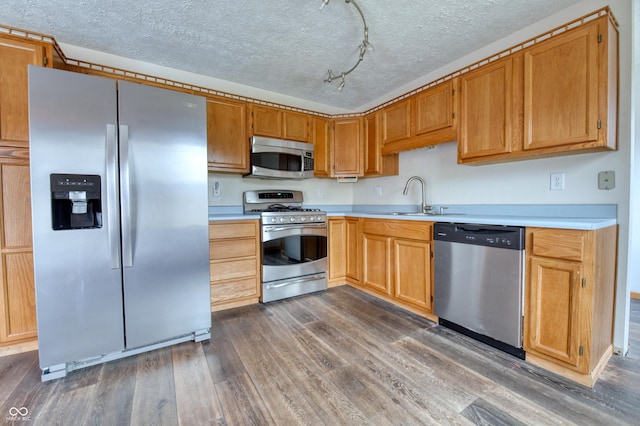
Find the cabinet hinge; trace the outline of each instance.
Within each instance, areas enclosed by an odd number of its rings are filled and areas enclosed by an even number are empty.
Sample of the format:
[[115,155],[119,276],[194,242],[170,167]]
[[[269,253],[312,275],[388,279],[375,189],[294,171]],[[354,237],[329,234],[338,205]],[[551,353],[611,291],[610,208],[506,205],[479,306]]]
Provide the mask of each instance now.
[[597,128],[600,129],[601,129],[602,124],[600,119],[599,121],[598,119],[597,124]]
[[579,348],[579,356],[583,356],[584,354],[584,349],[582,345]]
[[598,34],[598,43],[601,43],[602,41],[602,34]]
[[48,59],[45,55],[43,58],[43,63],[46,67],[48,64]]
[[582,280],[582,288],[586,288],[587,282],[587,281],[586,277],[583,277]]

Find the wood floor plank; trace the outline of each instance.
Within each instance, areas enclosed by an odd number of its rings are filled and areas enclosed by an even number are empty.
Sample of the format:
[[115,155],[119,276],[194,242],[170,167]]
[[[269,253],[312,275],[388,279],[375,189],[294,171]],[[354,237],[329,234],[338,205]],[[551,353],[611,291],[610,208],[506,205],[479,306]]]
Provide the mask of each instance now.
[[524,426],[528,423],[521,422],[516,419],[504,411],[489,403],[481,398],[480,398],[466,408],[462,413],[465,417],[472,421],[476,425],[488,425],[497,426],[501,425],[506,426]]
[[[0,406],[9,405],[9,409],[17,403],[7,399],[28,373],[32,372],[38,368],[38,359],[37,352],[34,351],[26,354],[11,355],[0,358]],[[0,411],[0,414],[8,412],[6,411]]]
[[131,424],[176,425],[178,421],[172,363],[171,348],[163,348],[135,356],[137,360],[136,377],[132,408]]
[[264,425],[275,424],[274,420],[271,416],[268,409],[264,403],[253,383],[247,374],[231,377],[225,381],[215,385],[216,390],[220,397],[222,404],[222,410],[224,414],[224,423],[231,425],[241,424]]
[[217,424],[223,422],[223,416],[221,406],[211,378],[202,346],[193,342],[186,342],[171,347],[173,370],[173,376],[175,385],[176,405],[179,424],[184,426],[197,425]]
[[202,346],[208,366],[212,381],[215,384],[220,383],[236,376],[246,374],[246,370],[239,357],[231,340],[227,335],[221,321],[214,317],[214,327],[217,331],[214,337],[207,341],[202,342]]
[[[134,389],[135,389],[136,369],[137,361],[135,357],[130,357],[107,363],[102,366],[100,378],[95,387],[94,400],[92,401],[90,411],[87,416],[87,424],[91,424],[95,425],[108,423],[122,425],[126,425],[131,423],[131,419]],[[69,380],[76,380],[72,375]]]

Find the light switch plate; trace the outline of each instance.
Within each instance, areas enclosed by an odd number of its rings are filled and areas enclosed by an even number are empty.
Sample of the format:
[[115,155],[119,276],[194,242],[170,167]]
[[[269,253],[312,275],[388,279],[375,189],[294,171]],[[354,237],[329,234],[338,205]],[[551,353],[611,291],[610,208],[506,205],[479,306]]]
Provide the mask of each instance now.
[[615,188],[615,171],[602,171],[598,173],[598,189],[605,190],[609,190]]

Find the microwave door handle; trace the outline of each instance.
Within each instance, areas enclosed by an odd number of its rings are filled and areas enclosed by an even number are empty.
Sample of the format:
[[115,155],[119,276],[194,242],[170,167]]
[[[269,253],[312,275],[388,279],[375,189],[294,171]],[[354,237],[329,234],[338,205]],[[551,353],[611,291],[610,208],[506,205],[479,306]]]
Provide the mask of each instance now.
[[262,146],[254,146],[250,149],[252,153],[283,153],[302,156],[302,150],[298,149],[284,147]]

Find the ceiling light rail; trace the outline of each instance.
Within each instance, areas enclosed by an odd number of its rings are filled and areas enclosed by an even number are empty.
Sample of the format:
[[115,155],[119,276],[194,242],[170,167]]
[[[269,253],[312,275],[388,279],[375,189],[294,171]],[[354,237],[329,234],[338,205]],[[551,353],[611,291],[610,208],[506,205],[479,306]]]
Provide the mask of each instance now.
[[[373,45],[369,42],[368,35],[369,30],[362,10],[356,0],[345,0],[345,3],[350,4],[356,9],[362,19],[364,28],[363,31],[363,39],[359,46],[359,53],[357,61],[351,68],[336,75],[330,68],[328,71],[328,75],[324,82],[331,83],[335,80],[340,80],[337,90],[342,91],[345,85],[345,77],[357,68],[364,58],[366,53],[373,51]],[[330,0],[321,0],[322,3],[320,9],[329,4]]]

